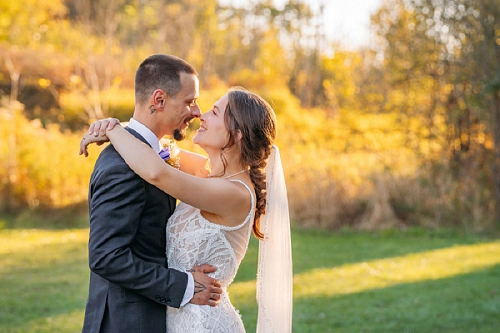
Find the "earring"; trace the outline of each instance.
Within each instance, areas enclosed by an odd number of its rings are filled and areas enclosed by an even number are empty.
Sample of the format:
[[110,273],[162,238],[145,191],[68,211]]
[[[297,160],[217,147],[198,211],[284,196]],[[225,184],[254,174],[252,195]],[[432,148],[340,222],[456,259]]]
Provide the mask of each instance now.
[[153,114],[156,110],[154,107],[154,105],[150,105],[149,108],[151,114]]

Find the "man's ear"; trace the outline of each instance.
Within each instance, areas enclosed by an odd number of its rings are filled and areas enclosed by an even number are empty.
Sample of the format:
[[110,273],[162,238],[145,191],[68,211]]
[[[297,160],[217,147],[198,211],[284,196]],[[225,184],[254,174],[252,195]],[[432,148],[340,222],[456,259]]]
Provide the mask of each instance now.
[[163,110],[164,106],[165,106],[166,100],[168,97],[168,96],[164,91],[160,89],[156,89],[153,93],[153,104],[155,109],[159,110]]

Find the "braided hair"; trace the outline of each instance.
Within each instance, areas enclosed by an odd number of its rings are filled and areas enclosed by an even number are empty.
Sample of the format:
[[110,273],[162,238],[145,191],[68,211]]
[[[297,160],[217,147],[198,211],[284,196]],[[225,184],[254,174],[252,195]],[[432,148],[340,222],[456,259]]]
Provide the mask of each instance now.
[[221,152],[221,157],[225,170],[226,164],[223,155],[223,150],[236,144],[237,133],[240,131],[242,135],[240,142],[241,154],[241,162],[245,165],[249,165],[249,175],[254,187],[256,198],[256,208],[253,226],[253,233],[257,238],[262,239],[264,235],[260,230],[260,219],[261,215],[265,214],[266,204],[266,181],[265,168],[277,133],[275,113],[270,105],[263,99],[259,96],[240,87],[236,87],[229,90],[228,97],[228,103],[225,112],[224,121],[229,133],[228,143],[224,147]]

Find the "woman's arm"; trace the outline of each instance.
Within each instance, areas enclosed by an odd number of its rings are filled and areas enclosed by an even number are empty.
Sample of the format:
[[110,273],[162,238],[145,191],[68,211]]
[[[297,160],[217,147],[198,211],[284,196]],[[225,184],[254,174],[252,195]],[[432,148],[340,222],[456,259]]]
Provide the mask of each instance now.
[[[200,177],[206,177],[209,172],[206,168],[207,158],[206,156],[178,148],[180,160],[180,170],[186,173]],[[110,130],[121,123],[117,118],[107,118],[95,122],[90,125],[88,132],[88,134],[101,139],[100,141],[92,141],[88,143],[94,142],[99,145],[109,141],[106,135],[106,130]],[[87,157],[88,156],[87,145],[81,146],[79,154],[83,154]]]
[[206,166],[208,159],[206,156],[192,152],[180,148],[179,158],[180,156],[180,170],[191,175],[205,178],[209,174],[209,170],[207,170]]
[[[140,177],[181,201],[205,211],[219,215],[222,219],[221,224],[224,224],[225,217],[248,213],[250,209],[250,194],[244,187],[237,183],[218,178],[201,178],[184,173],[166,164],[153,149],[143,143],[120,126],[116,126],[111,130],[107,129],[106,134],[114,147],[133,171],[137,173]],[[104,141],[107,137],[99,136],[87,136],[80,146],[86,146],[89,142]]]

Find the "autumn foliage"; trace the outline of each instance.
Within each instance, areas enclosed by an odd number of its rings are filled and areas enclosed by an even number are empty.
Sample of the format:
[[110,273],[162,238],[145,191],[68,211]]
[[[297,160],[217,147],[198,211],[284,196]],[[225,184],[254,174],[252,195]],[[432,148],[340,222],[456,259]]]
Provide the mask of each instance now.
[[[60,208],[85,202],[89,177],[95,160],[101,148],[93,147],[90,159],[77,156],[79,140],[90,121],[112,115],[126,122],[133,112],[133,79],[135,69],[142,59],[153,53],[170,53],[189,60],[200,73],[202,110],[207,110],[230,86],[239,85],[261,94],[275,108],[279,122],[279,139],[287,182],[292,217],[296,225],[335,229],[352,227],[365,229],[414,226],[435,227],[454,225],[474,230],[487,230],[500,222],[500,7],[495,0],[386,0],[372,19],[373,42],[357,50],[346,49],[325,39],[321,29],[321,13],[298,0],[290,0],[284,7],[276,8],[271,1],[256,1],[244,6],[224,6],[215,1],[176,1],[28,0],[21,3],[6,1],[0,2],[0,165],[0,209],[14,215],[24,211]],[[188,139],[180,145],[196,150]]]

